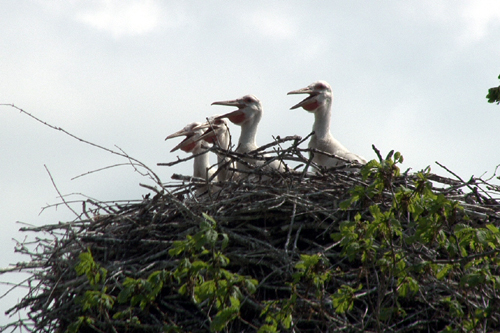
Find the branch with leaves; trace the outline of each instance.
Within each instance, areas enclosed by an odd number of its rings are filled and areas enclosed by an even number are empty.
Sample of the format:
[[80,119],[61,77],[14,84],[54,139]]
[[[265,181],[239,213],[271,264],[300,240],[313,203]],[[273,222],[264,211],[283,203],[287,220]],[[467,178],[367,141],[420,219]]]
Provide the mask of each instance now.
[[[494,87],[489,89],[486,98],[487,98],[489,103],[495,103],[500,104],[500,86],[496,87]],[[499,80],[500,78],[500,74],[498,78]]]

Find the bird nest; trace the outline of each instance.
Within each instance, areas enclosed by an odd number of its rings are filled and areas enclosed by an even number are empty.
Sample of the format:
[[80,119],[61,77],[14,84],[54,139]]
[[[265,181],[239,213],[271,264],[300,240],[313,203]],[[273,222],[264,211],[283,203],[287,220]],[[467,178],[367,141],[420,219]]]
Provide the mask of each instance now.
[[[86,199],[76,221],[20,229],[36,233],[35,240],[18,244],[16,250],[31,259],[5,271],[22,271],[30,273],[28,294],[7,313],[26,311],[28,318],[18,320],[4,328],[23,328],[35,332],[112,332],[291,331],[295,332],[356,331],[397,332],[481,329],[487,331],[500,328],[500,312],[498,254],[500,207],[498,200],[500,188],[478,177],[466,181],[439,176],[426,171],[400,173],[398,167],[399,154],[382,157],[364,167],[352,165],[309,173],[312,160],[304,156],[309,150],[300,148],[303,139],[293,137],[276,140],[251,156],[268,162],[278,159],[295,168],[279,173],[260,168],[251,169],[239,179],[216,183],[181,175],[173,175],[175,182],[144,186],[152,192],[137,202],[98,202]],[[212,151],[246,163],[248,156],[212,147]],[[168,164],[184,163],[190,158]]]

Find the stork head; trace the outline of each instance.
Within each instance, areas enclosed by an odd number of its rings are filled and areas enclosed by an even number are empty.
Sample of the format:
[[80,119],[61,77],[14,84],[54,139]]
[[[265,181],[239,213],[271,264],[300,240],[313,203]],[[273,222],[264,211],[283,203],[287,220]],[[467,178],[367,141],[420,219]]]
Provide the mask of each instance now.
[[185,139],[172,149],[171,152],[173,152],[180,149],[186,152],[193,152],[197,146],[200,146],[199,138],[203,133],[202,129],[196,128],[202,124],[198,122],[194,122],[185,126],[184,128],[168,136],[165,140],[181,136],[185,136]]
[[[204,130],[203,134],[197,140],[203,140],[207,142],[212,144],[217,143],[220,145],[226,144],[227,138],[229,136],[229,132],[228,121],[224,118],[220,118],[220,115],[215,115],[207,118],[207,122],[199,125],[194,129],[199,129]],[[221,147],[226,149],[228,147]]]
[[331,102],[333,97],[331,87],[327,82],[323,81],[317,81],[304,88],[288,92],[288,95],[293,94],[309,94],[309,96],[297,104],[291,107],[290,109],[295,109],[301,107],[307,111],[311,112],[315,112],[319,108]]
[[219,105],[234,106],[238,108],[238,109],[232,112],[216,117],[216,119],[227,118],[232,122],[237,125],[242,125],[252,119],[260,119],[262,112],[262,106],[260,100],[256,96],[252,95],[246,95],[238,99],[226,101],[213,102],[212,105]]

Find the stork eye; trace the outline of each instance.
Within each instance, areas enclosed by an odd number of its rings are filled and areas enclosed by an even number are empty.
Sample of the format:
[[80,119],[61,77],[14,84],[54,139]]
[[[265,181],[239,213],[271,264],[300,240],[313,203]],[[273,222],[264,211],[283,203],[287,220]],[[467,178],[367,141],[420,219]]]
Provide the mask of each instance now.
[[315,85],[315,89],[322,90],[326,89],[326,86],[322,83],[318,83]]
[[251,98],[251,97],[247,97],[243,100],[247,103],[251,103],[255,101]]

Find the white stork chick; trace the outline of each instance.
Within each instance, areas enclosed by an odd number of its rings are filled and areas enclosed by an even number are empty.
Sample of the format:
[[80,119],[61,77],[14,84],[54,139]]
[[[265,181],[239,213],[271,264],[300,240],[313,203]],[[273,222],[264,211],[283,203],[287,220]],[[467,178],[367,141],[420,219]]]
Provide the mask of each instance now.
[[[255,95],[246,95],[238,99],[225,101],[212,102],[213,105],[236,106],[238,109],[229,113],[216,117],[216,119],[227,118],[233,123],[241,127],[241,132],[236,152],[241,153],[247,153],[259,148],[256,142],[256,137],[258,125],[262,117],[263,111],[261,102]],[[274,169],[281,171],[285,169],[280,161],[274,161],[268,165]],[[252,164],[261,165],[265,162],[251,159],[247,161]],[[237,168],[243,170],[248,169],[243,165],[237,162]]]
[[[324,81],[317,81],[304,88],[288,92],[288,95],[293,94],[309,94],[309,96],[297,104],[289,108],[292,110],[301,107],[305,110],[314,114],[315,120],[313,127],[314,134],[312,135],[308,147],[312,148],[332,154],[340,157],[351,162],[356,162],[362,164],[368,163],[365,158],[350,152],[347,148],[334,138],[330,132],[331,108],[333,100],[332,90],[328,83]],[[313,161],[321,166],[328,167],[333,167],[345,164],[342,160],[315,153]]]
[[215,115],[208,118],[207,122],[201,124],[194,129],[200,129],[205,130],[198,140],[203,140],[209,143],[216,144],[220,147],[225,150],[229,149],[230,140],[230,136],[228,124],[227,120],[223,118],[216,118],[221,116],[219,115]]
[[[208,118],[206,122],[196,127],[195,129],[201,129],[205,130],[203,134],[197,140],[203,140],[207,142],[212,144],[217,145],[221,148],[227,151],[229,149],[230,141],[230,134],[228,125],[228,121],[224,118],[216,118],[220,115],[216,115]],[[217,181],[223,181],[228,180],[230,177],[229,171],[227,169],[232,165],[226,165],[229,160],[222,154],[217,154],[218,164],[219,169],[217,175]]]
[[199,139],[203,132],[202,128],[201,130],[196,128],[202,124],[198,122],[194,122],[185,126],[184,128],[168,136],[165,140],[181,136],[185,136],[187,137],[171,150],[171,153],[179,149],[194,155],[202,153],[194,158],[193,176],[208,180],[213,172],[213,170],[209,170],[210,167],[209,156],[206,149],[202,147],[202,143]]

